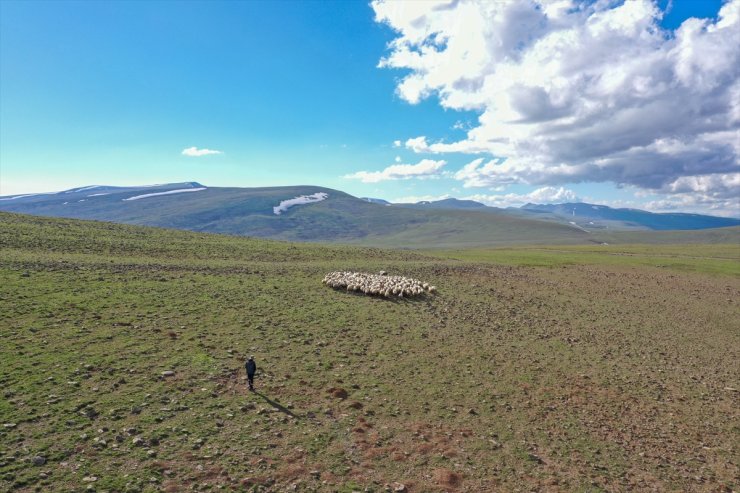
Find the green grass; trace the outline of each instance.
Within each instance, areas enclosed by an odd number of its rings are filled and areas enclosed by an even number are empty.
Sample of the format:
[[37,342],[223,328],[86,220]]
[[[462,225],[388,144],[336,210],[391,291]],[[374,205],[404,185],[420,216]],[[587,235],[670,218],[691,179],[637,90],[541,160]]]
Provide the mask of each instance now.
[[643,267],[674,271],[695,272],[735,276],[740,276],[740,244],[686,244],[682,245],[605,245],[577,246],[522,246],[515,248],[458,249],[450,250],[427,250],[428,254],[451,259],[507,265],[528,266],[557,267],[569,265],[589,265]]
[[[96,491],[286,491],[385,491],[386,485],[400,481],[412,492],[453,491],[450,478],[461,481],[458,491],[712,491],[738,488],[737,411],[738,370],[740,282],[732,249],[702,247],[703,256],[682,247],[659,247],[678,267],[653,267],[656,253],[633,246],[606,256],[598,247],[549,250],[487,250],[421,253],[376,249],[298,244],[89,222],[0,214],[0,385],[0,425],[0,449],[0,491],[84,491],[90,483]],[[439,294],[419,300],[384,300],[330,290],[319,282],[327,271],[341,269],[388,272],[416,277],[439,286]],[[257,356],[259,394],[247,393],[242,364],[249,353]],[[729,257],[735,268],[718,269],[720,258]],[[336,399],[329,390],[345,389],[348,398]],[[41,467],[31,464],[36,455],[47,459]]]

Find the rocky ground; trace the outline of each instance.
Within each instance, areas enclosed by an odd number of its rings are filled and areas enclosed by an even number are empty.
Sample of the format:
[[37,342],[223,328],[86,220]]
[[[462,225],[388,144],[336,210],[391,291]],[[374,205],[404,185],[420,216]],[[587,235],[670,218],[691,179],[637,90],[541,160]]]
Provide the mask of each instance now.
[[[0,310],[3,314],[0,353],[0,489],[18,491],[613,491],[733,491],[739,488],[738,452],[740,279],[736,276],[628,264],[524,266],[434,258],[409,253],[289,244],[67,221],[4,216],[0,222]],[[382,270],[436,284],[439,293],[414,300],[392,300],[337,291],[320,284],[325,273],[335,270]],[[243,362],[252,353],[258,362],[257,393],[247,392]]]

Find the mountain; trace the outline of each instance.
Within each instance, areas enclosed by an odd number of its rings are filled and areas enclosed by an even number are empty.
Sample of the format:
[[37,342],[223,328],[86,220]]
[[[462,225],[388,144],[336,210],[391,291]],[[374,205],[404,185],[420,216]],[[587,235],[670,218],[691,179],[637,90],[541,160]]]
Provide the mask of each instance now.
[[527,203],[519,209],[525,213],[538,216],[543,219],[559,219],[587,229],[620,229],[624,230],[637,229],[664,230],[691,230],[740,226],[740,219],[711,216],[707,215],[683,213],[654,213],[638,209],[614,208],[602,205],[584,203],[538,204]]
[[483,245],[503,245],[517,243],[585,243],[592,241],[585,232],[571,225],[514,216],[491,208],[471,208],[467,201],[446,201],[447,204],[461,204],[467,207],[440,208],[425,206],[413,208],[369,202],[337,190],[314,186],[250,188],[208,187],[196,182],[187,182],[143,187],[116,187],[100,186],[82,187],[56,193],[0,197],[0,210],[36,215],[98,220],[208,232],[299,241],[357,243],[407,248]]
[[412,204],[395,204],[406,208],[425,209],[452,209],[475,210],[483,210],[487,209],[494,210],[499,210],[494,208],[489,207],[482,203],[470,200],[464,200],[453,198],[449,198],[436,201],[422,201]]
[[362,197],[361,200],[363,200],[367,202],[372,203],[389,206],[389,205],[393,205],[391,203],[383,199],[366,197]]
[[700,229],[724,226],[740,225],[740,220],[690,214],[658,214],[628,209],[616,209],[588,204],[527,205],[522,208],[501,210],[470,200],[449,199],[413,204],[392,204],[376,199],[358,198],[337,190],[314,186],[267,187],[259,188],[208,187],[196,181],[135,187],[120,187],[99,185],[80,187],[56,193],[30,194],[0,197],[0,210],[27,214],[107,221],[130,224],[296,241],[350,243],[405,248],[484,246],[520,244],[578,244],[612,242],[613,238],[605,239],[599,236],[607,232],[682,229]]

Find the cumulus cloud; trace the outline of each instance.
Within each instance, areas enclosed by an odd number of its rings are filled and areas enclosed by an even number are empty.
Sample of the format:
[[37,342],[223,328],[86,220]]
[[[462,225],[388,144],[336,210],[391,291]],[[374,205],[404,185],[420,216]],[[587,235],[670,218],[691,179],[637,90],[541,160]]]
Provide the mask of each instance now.
[[199,157],[209,155],[223,154],[222,151],[207,149],[207,148],[200,149],[194,146],[185,149],[180,153],[185,156],[194,157]]
[[[502,207],[519,206],[529,203],[535,203],[544,204],[553,203],[576,202],[581,200],[574,191],[563,187],[548,187],[539,188],[529,193],[523,194],[510,193],[506,194],[475,194],[461,197],[462,200],[471,200],[495,207]],[[423,201],[428,201],[432,202],[446,199],[452,196],[448,194],[441,195],[424,195],[400,197],[394,200],[393,203],[415,203]]]
[[392,201],[392,203],[403,204],[414,204],[420,202],[433,202],[450,198],[452,197],[448,194],[444,194],[442,195],[426,195],[410,196],[400,197]]
[[658,212],[665,211],[683,211],[687,210],[716,215],[736,217],[740,217],[740,173],[733,173],[724,175],[694,176],[682,177],[672,182],[660,190],[665,196],[659,199],[646,202],[643,207],[649,210]]
[[477,201],[493,207],[505,207],[520,206],[529,203],[547,204],[552,203],[577,202],[581,200],[574,191],[563,187],[554,187],[549,186],[539,188],[529,193],[523,194],[510,193],[506,194],[474,194],[462,198],[464,199]]
[[397,164],[389,166],[381,171],[376,171],[372,172],[366,171],[361,171],[344,176],[344,178],[351,179],[358,179],[365,183],[373,183],[390,180],[398,180],[415,178],[422,179],[436,178],[440,176],[446,161],[442,160],[438,160],[422,159],[418,164]]
[[687,19],[674,31],[663,30],[659,24],[663,13],[652,0],[579,2],[575,0],[516,0],[491,2],[451,1],[403,2],[376,0],[372,2],[377,21],[387,24],[398,33],[380,67],[411,70],[397,85],[397,94],[412,105],[435,95],[444,108],[479,111],[480,116],[461,141],[441,142],[422,135],[405,140],[404,146],[418,153],[456,153],[487,154],[488,158],[473,161],[455,175],[469,188],[514,183],[551,186],[583,182],[612,182],[670,195],[698,192],[713,200],[725,200],[713,194],[739,196],[740,159],[740,0],[726,1],[716,19]]

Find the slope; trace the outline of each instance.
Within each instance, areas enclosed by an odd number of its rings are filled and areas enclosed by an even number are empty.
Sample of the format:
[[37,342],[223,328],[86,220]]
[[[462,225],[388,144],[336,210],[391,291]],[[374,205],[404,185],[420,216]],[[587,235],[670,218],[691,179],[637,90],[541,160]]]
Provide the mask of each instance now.
[[638,209],[618,208],[612,208],[607,206],[584,203],[564,203],[560,204],[527,204],[521,207],[520,211],[531,216],[547,217],[551,215],[556,217],[563,221],[571,221],[587,229],[613,229],[688,230],[740,226],[740,219],[685,213],[654,213]]
[[[735,489],[739,471],[733,428],[737,405],[738,360],[738,277],[647,266],[554,263],[558,268],[499,265],[495,253],[479,263],[386,250],[290,243],[64,219],[52,219],[0,213],[0,336],[0,382],[4,390],[0,406],[0,491],[169,491],[203,490],[290,491],[534,491],[719,491]],[[384,300],[330,290],[319,282],[327,271],[344,269],[398,273],[433,282],[439,295],[418,300]],[[246,392],[242,362],[253,353],[258,364],[257,393]]]
[[[507,244],[524,241],[570,243],[588,241],[586,234],[577,228],[524,218],[520,219],[503,214],[482,214],[475,211],[439,210],[416,210],[402,207],[381,205],[356,198],[340,191],[314,186],[252,188],[231,188],[207,187],[194,182],[146,187],[118,189],[108,186],[104,192],[86,187],[64,192],[15,198],[4,198],[0,203],[0,210],[39,215],[110,221],[133,224],[298,241],[356,243],[410,247],[428,246],[439,238],[447,245],[490,244]],[[322,200],[291,207],[277,215],[274,209],[285,200],[321,194]]]

